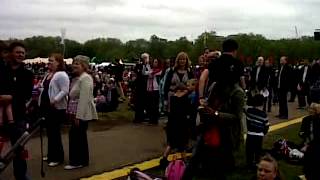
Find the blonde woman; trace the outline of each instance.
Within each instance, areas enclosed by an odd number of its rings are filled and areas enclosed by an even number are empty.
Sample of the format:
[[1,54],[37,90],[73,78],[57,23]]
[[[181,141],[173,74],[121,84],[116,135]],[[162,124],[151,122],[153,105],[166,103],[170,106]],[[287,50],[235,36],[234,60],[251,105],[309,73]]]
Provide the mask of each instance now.
[[75,76],[72,81],[69,94],[69,98],[70,98],[67,111],[70,116],[72,120],[72,124],[71,128],[69,132],[69,165],[65,166],[65,170],[70,170],[84,167],[89,165],[89,154],[87,136],[88,121],[93,120],[98,118],[94,103],[93,90],[93,80],[91,76],[87,73],[89,69],[89,58],[86,56],[79,55],[74,58],[72,66],[73,72]]
[[271,156],[267,154],[268,155],[263,156],[260,160],[259,164],[257,166],[257,180],[280,180],[282,179],[280,173],[277,161]]
[[165,81],[164,90],[165,100],[168,100],[168,106],[169,112],[168,117],[168,121],[166,129],[167,141],[168,145],[164,153],[161,163],[165,165],[167,161],[166,160],[168,155],[172,149],[176,149],[179,151],[184,151],[187,147],[189,139],[189,134],[188,132],[190,128],[189,115],[189,110],[191,106],[191,101],[189,101],[188,97],[190,90],[187,84],[189,80],[194,78],[193,74],[190,70],[191,63],[187,53],[181,52],[177,55],[174,68],[168,72],[167,77]]

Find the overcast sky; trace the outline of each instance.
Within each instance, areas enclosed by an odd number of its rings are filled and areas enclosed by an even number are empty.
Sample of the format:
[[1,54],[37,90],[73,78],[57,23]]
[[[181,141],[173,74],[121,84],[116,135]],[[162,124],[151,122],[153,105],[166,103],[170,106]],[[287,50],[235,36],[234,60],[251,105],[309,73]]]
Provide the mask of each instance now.
[[212,30],[216,31],[218,35],[226,35],[238,33],[252,33],[262,34],[269,38],[276,39],[286,37],[295,37],[295,26],[297,26],[299,35],[313,35],[313,30],[320,27],[320,0],[214,0],[63,0],[0,0],[0,39],[17,38],[23,38],[36,35],[53,36],[59,36],[61,27],[66,29],[66,38],[73,39],[81,42],[98,37],[114,37],[126,41],[131,39],[144,38],[148,39],[153,34],[172,40],[185,36],[192,40],[203,32]]

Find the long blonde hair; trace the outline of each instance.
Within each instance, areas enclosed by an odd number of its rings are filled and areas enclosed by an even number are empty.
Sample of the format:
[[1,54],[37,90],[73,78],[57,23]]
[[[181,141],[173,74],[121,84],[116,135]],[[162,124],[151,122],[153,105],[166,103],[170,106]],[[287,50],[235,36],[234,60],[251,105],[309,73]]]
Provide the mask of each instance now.
[[174,67],[176,70],[179,66],[179,59],[183,58],[187,58],[185,59],[187,60],[185,70],[188,70],[190,68],[191,64],[191,62],[189,58],[187,53],[185,52],[182,52],[178,53],[178,54],[176,58]]

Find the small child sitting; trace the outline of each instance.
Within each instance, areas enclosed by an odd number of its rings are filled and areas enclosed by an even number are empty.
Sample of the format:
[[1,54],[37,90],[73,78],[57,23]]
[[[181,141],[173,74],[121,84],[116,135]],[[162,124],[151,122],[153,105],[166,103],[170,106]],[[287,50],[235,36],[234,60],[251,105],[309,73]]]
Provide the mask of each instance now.
[[261,154],[262,148],[263,138],[267,133],[269,129],[269,124],[267,114],[263,111],[261,109],[263,105],[264,98],[261,94],[256,94],[252,99],[252,107],[248,106],[245,110],[247,127],[246,151],[246,156],[247,164],[249,168],[255,168],[255,164],[259,161]]
[[106,98],[101,92],[101,90],[98,90],[97,93],[97,98],[96,96],[95,101],[97,105],[100,104],[106,103]]

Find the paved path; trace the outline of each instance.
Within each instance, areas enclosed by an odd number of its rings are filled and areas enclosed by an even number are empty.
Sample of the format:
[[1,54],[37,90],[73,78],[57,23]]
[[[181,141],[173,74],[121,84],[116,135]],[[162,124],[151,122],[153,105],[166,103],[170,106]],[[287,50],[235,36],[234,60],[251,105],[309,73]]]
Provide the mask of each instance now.
[[[134,125],[128,122],[124,123],[120,123],[114,126],[106,128],[101,128],[99,132],[92,128],[88,132],[88,137],[90,149],[90,166],[82,169],[71,171],[65,171],[62,166],[50,168],[45,164],[46,178],[41,178],[40,173],[40,143],[39,138],[34,138],[28,143],[27,147],[31,154],[31,158],[28,162],[28,171],[33,180],[38,180],[42,179],[47,180],[61,180],[78,179],[82,177],[86,177],[97,174],[127,165],[158,157],[161,155],[165,145],[165,134],[163,130],[163,126]],[[289,119],[300,117],[306,114],[306,110],[296,110],[296,103],[289,103]],[[0,176],[0,180],[13,180],[12,169],[10,165]],[[272,125],[280,122],[284,122],[284,120],[279,120],[275,118],[277,106],[273,106],[273,113],[269,113],[269,118]],[[68,161],[68,137],[66,133],[63,137],[63,142],[65,150],[65,160]],[[96,124],[100,122],[92,122]]]

